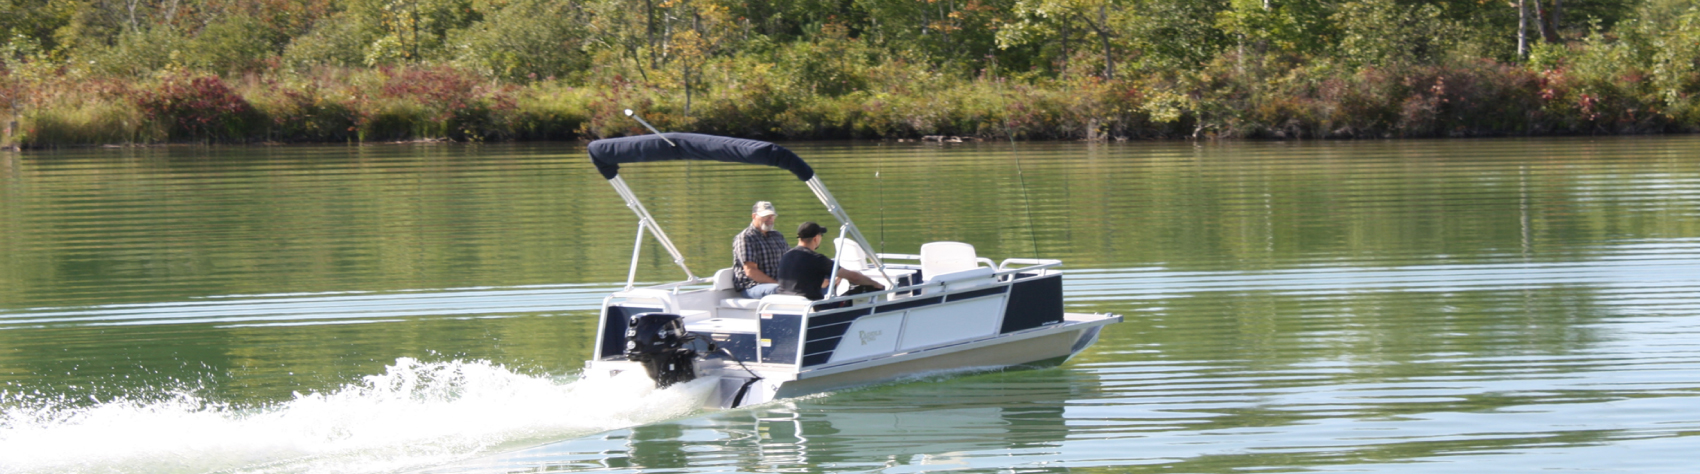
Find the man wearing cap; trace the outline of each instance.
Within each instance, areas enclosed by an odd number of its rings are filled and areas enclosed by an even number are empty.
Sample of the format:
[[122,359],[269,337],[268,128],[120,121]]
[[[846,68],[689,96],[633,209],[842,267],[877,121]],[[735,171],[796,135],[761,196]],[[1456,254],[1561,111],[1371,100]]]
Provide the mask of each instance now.
[[733,267],[733,286],[747,298],[758,299],[774,292],[778,285],[774,276],[778,270],[780,258],[787,248],[785,239],[781,233],[773,230],[776,212],[771,202],[761,201],[753,204],[751,225],[735,236],[733,243],[734,262]]
[[[833,259],[816,252],[827,229],[814,222],[804,222],[797,230],[798,245],[785,252],[778,265],[779,277],[778,293],[804,296],[812,300],[824,299],[823,291],[832,272],[834,264]],[[885,288],[862,273],[840,268],[836,275],[858,285],[873,287],[877,291]]]

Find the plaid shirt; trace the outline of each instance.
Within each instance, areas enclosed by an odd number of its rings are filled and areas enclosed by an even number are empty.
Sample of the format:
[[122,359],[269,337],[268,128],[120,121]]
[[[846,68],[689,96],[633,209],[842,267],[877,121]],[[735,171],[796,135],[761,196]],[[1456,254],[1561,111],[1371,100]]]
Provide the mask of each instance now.
[[752,226],[745,229],[735,236],[733,243],[733,281],[735,290],[743,291],[758,284],[748,276],[744,268],[744,262],[755,262],[759,270],[772,278],[776,277],[780,258],[789,247],[783,234],[777,231],[761,232],[759,228]]

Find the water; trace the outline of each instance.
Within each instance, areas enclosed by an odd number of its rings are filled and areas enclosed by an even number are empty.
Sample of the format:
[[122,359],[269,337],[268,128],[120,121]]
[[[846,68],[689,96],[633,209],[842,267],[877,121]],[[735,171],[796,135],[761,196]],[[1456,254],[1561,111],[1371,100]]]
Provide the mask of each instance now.
[[[1700,438],[1700,185],[1700,137],[1289,143],[971,144],[796,144],[877,247],[906,254],[929,240],[964,240],[992,259],[1038,255],[1065,259],[1068,310],[1124,314],[1093,348],[1055,369],[948,374],[730,411],[690,411],[700,386],[654,391],[638,379],[594,385],[577,379],[601,296],[624,284],[636,222],[575,144],[100,149],[0,155],[0,472],[517,472],[558,471],[779,472],[1205,472],[1256,471],[1495,472],[1689,472]],[[622,169],[699,276],[728,264],[730,236],[747,223],[749,202],[775,201],[781,226],[832,219],[786,172],[718,163],[661,163]],[[677,280],[684,274],[651,242],[640,256],[639,281]]]

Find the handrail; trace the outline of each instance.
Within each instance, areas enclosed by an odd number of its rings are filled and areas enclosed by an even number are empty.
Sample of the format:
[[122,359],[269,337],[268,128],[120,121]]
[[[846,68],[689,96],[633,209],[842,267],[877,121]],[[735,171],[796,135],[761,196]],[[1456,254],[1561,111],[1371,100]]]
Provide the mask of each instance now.
[[[930,280],[919,284],[895,288],[890,288],[880,291],[828,298],[812,302],[811,306],[829,303],[841,302],[856,299],[881,296],[904,291],[911,291],[933,287],[944,287],[946,282]],[[1049,263],[1017,268],[996,271],[987,277],[993,278],[1020,273],[1033,270],[1037,270],[1061,266],[1061,260],[1050,260]]]
[[697,284],[712,283],[712,279],[699,277],[676,282],[666,283],[643,287],[637,287],[616,291],[615,294],[638,290],[671,290],[686,286]]
[[1061,260],[1051,259],[1008,258],[998,264],[996,268],[1002,269],[1011,263],[1048,266],[1061,265]]

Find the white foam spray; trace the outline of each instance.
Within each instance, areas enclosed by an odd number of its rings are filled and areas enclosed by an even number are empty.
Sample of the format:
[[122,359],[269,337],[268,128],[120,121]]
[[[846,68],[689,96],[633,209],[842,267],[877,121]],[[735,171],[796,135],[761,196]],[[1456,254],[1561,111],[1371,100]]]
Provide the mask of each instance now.
[[190,391],[177,391],[145,401],[117,400],[77,407],[39,402],[15,393],[0,402],[0,473],[91,472],[141,473],[160,472],[281,472],[346,473],[388,472],[444,464],[490,451],[685,416],[697,410],[713,392],[717,379],[707,378],[657,391],[646,376],[638,371],[605,380],[566,380],[518,373],[484,361],[423,362],[403,357],[384,372],[329,392],[298,394],[291,400],[250,409],[209,402]]

